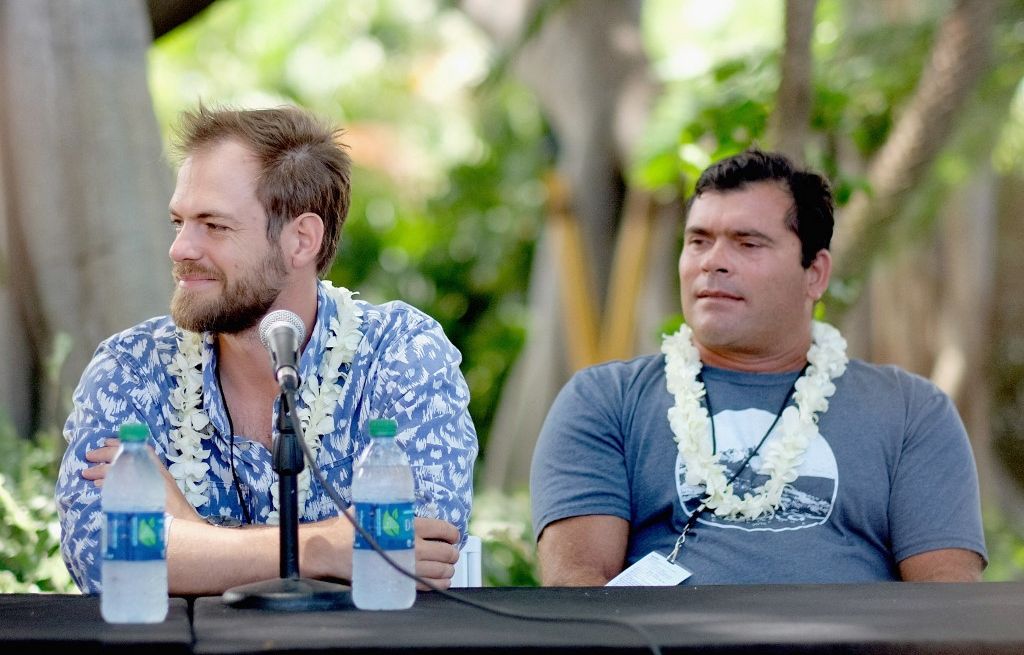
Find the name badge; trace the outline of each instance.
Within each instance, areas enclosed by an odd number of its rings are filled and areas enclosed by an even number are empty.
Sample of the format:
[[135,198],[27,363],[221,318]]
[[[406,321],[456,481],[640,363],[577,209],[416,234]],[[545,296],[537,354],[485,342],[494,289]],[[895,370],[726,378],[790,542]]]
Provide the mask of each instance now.
[[605,586],[675,586],[690,577],[692,573],[677,563],[672,563],[662,554],[652,551],[608,582]]

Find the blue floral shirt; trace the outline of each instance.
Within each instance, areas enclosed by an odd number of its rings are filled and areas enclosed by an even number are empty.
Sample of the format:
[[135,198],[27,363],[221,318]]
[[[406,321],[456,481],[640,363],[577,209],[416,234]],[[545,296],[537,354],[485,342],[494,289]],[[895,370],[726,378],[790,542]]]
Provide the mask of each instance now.
[[[378,306],[356,301],[363,314],[360,341],[344,383],[342,396],[334,411],[335,431],[323,437],[316,459],[328,482],[350,503],[353,462],[368,442],[367,423],[372,418],[394,418],[398,424],[397,440],[409,458],[414,476],[418,515],[444,519],[457,526],[465,538],[472,499],[473,467],[478,450],[475,429],[467,410],[469,392],[459,368],[461,355],[445,336],[437,322],[405,303],[393,302]],[[63,432],[68,442],[55,490],[62,530],[62,556],[80,589],[93,594],[100,590],[101,490],[80,475],[89,465],[84,454],[100,446],[126,422],[140,422],[148,425],[158,458],[168,467],[167,454],[176,452],[168,437],[173,409],[168,399],[177,382],[167,369],[178,349],[175,324],[167,317],[154,318],[106,340],[99,347],[74,393],[74,407]],[[210,500],[197,509],[204,516],[243,518],[242,501],[254,523],[265,523],[272,510],[271,487],[278,485],[270,450],[242,435],[230,435],[229,420],[217,380],[214,341],[208,335],[203,346],[203,407],[212,425],[212,438],[203,440],[203,446],[210,449],[207,496]],[[329,336],[328,320],[338,312],[334,298],[320,285],[316,325],[300,360],[300,378],[315,376]],[[314,521],[337,515],[338,511],[315,478],[311,478],[309,496],[300,511],[302,522]],[[233,444],[237,490],[231,475],[231,439]]]

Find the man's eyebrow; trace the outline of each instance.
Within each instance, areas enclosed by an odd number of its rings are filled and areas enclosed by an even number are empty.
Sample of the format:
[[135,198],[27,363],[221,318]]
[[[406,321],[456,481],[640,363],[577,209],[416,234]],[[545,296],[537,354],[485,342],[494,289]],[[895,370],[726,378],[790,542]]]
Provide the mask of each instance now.
[[[734,229],[725,231],[726,236],[731,239],[754,238],[762,240],[773,244],[775,240],[767,234],[755,229]],[[698,226],[688,226],[684,229],[684,233],[688,235],[695,235],[704,236],[712,234],[711,230]]]
[[[216,218],[238,223],[235,217],[228,213],[216,210],[205,210],[193,216],[195,219],[202,220]],[[169,207],[169,216],[176,218],[183,218],[173,207]]]
[[734,230],[727,232],[731,238],[754,238],[762,240],[769,243],[774,243],[775,239],[764,233],[757,230],[750,229],[748,230]]

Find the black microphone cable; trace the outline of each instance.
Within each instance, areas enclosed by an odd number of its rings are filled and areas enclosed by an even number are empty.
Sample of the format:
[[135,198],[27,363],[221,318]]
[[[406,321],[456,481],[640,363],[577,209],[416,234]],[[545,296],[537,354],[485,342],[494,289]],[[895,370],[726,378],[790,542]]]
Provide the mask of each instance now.
[[646,630],[641,625],[625,619],[571,616],[553,616],[532,614],[499,608],[483,602],[466,599],[442,589],[413,572],[407,571],[390,557],[367,531],[351,516],[345,510],[347,505],[334,488],[330,485],[317,465],[302,432],[300,421],[296,420],[294,394],[290,391],[283,394],[286,404],[285,410],[291,415],[297,439],[312,473],[338,509],[340,514],[345,517],[362,538],[396,571],[450,600],[499,616],[521,620],[554,623],[566,622],[600,624],[626,628],[639,635],[652,655],[661,655],[661,649]]

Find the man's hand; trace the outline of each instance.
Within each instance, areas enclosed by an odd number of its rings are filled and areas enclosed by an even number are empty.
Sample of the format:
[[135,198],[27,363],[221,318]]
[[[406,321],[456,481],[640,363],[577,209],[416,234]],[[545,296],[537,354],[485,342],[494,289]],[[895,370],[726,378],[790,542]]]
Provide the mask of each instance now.
[[[85,459],[95,464],[82,471],[82,477],[93,482],[97,487],[101,487],[120,446],[120,441],[116,438],[106,438],[102,447],[86,452]],[[203,521],[194,508],[186,499],[178,487],[176,482],[165,467],[161,465],[160,470],[165,481],[166,499],[166,511],[177,519],[196,521]]]
[[[454,565],[459,559],[458,545],[461,533],[452,524],[440,519],[416,517],[414,522],[415,540],[416,574],[442,589],[449,589],[454,572]],[[426,587],[418,583],[416,588],[426,591]]]
[[108,471],[109,467],[117,453],[120,443],[119,439],[115,438],[108,438],[104,440],[104,445],[99,448],[88,451],[85,456],[86,460],[95,464],[82,471],[82,477],[86,479],[94,482],[95,486],[102,487],[104,479]]
[[[353,528],[345,517],[337,516],[325,520],[300,525],[300,570],[305,577],[351,580]],[[443,520],[417,517],[414,519],[416,574],[442,589],[449,589],[459,555],[457,546],[460,536],[457,528]],[[424,585],[418,583],[418,590],[428,590]],[[346,513],[352,515],[351,507]]]

